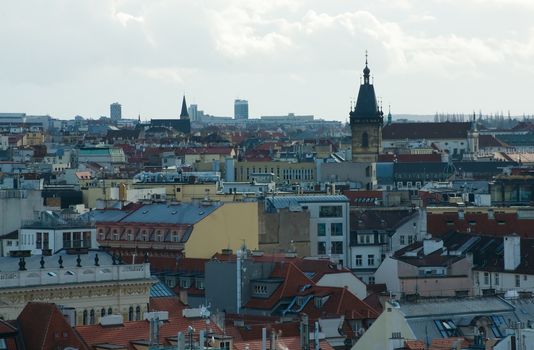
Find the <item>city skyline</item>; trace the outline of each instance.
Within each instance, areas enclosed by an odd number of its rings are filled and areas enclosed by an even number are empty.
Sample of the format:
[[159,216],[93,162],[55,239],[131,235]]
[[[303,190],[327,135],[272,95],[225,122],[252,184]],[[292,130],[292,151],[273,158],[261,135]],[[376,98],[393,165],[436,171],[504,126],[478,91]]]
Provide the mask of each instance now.
[[89,2],[65,3],[60,1],[7,3],[3,11],[0,37],[8,54],[0,58],[4,71],[0,84],[2,112],[24,112],[30,114],[48,114],[63,119],[75,116],[94,117],[107,114],[110,102],[117,101],[122,104],[124,117],[170,117],[179,115],[181,95],[185,92],[189,103],[196,104],[212,115],[232,116],[234,98],[249,99],[251,119],[260,115],[309,114],[328,120],[347,121],[350,101],[355,99],[364,63],[364,51],[369,49],[369,63],[384,109],[391,104],[393,114],[467,113],[472,110],[490,113],[511,111],[512,115],[533,114],[528,95],[534,87],[530,62],[534,56],[534,32],[527,19],[534,13],[534,4],[525,0],[469,0],[461,4],[451,1],[377,1],[370,4],[360,1],[351,2],[279,1],[274,2],[224,1],[217,3],[115,1],[96,4]]

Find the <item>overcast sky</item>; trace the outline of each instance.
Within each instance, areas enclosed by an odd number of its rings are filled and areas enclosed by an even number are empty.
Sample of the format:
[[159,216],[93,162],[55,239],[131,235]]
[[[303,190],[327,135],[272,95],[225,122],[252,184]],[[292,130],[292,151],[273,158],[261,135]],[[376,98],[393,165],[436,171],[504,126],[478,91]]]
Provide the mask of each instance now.
[[510,112],[518,115],[534,113],[534,0],[294,0],[133,0],[115,1],[93,0],[3,0],[0,10],[0,112],[22,112],[68,118],[75,116],[96,117],[109,114],[109,104],[115,101],[122,103],[124,117],[170,117],[179,115],[181,96],[185,91],[189,103],[197,103],[200,108],[213,115],[233,115],[233,99],[239,98],[249,99],[250,116],[287,114],[313,114],[326,119],[347,120],[350,100],[356,97],[366,48],[377,95],[383,98],[385,108],[391,103],[393,113],[432,114],[436,112]]

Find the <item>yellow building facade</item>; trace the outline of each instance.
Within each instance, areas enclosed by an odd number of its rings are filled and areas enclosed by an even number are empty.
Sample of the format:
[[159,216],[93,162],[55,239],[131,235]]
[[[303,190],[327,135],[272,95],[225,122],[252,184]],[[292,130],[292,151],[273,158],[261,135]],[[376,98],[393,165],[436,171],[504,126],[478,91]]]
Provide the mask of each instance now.
[[227,248],[237,251],[244,243],[250,250],[255,250],[259,248],[258,242],[259,232],[258,206],[257,202],[233,202],[231,203],[225,203],[211,214],[195,224],[191,235],[185,244],[185,253],[186,257],[195,258],[210,258],[222,249]]

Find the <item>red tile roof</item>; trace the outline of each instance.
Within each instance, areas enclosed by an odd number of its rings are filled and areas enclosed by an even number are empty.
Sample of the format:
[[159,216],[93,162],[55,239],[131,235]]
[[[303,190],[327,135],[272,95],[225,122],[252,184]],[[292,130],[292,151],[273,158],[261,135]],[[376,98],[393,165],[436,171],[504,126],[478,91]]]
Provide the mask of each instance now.
[[[293,337],[286,337],[278,338],[277,343],[277,349],[287,349],[296,350],[301,348],[300,341],[300,337],[297,336]],[[247,349],[252,350],[261,350],[261,339],[259,340],[238,342],[234,342],[234,350],[243,350]],[[325,341],[320,341],[320,350],[335,350]],[[269,347],[270,341],[268,338],[267,343],[267,347]]]
[[445,338],[441,339],[433,339],[429,348],[429,350],[445,350],[456,349],[456,345],[459,343],[461,344],[461,348],[465,348],[469,346],[469,342],[464,338]]
[[349,200],[350,206],[360,206],[364,207],[375,206],[377,205],[377,201],[383,198],[383,191],[370,191],[362,190],[364,191],[352,190],[348,190],[341,193],[346,196]]
[[[114,344],[123,346],[133,350],[133,346],[129,342],[141,340],[148,340],[149,336],[149,321],[133,321],[131,322],[125,322],[120,326],[113,326],[89,325],[76,327],[76,330],[80,335],[89,345],[93,346],[97,344]],[[187,319],[182,316],[182,312],[184,305],[175,297],[167,298],[152,298],[150,301],[150,309],[156,311],[169,311],[169,320],[161,325],[160,330],[160,343],[167,344],[166,338],[176,336],[178,332],[186,332],[190,325],[196,330],[207,329],[217,334],[222,334],[221,330],[212,322],[208,324],[202,319]]]
[[495,236],[501,237],[515,233],[524,238],[534,238],[534,233],[532,230],[532,220],[528,219],[519,219],[516,213],[511,213],[499,212],[497,207],[494,211],[494,219],[488,217],[487,212],[478,213],[470,212],[466,212],[463,219],[459,218],[458,212],[446,212],[440,213],[428,211],[427,216],[427,232],[436,236],[443,236],[449,233],[455,232],[466,233],[475,233],[480,235]]
[[421,340],[406,340],[405,343],[405,348],[409,350],[425,350],[425,343]]
[[29,302],[25,307],[17,319],[21,331],[23,336],[27,349],[53,350],[60,348],[72,347],[84,350],[90,350],[87,345],[71,327],[56,305],[51,303],[43,303]]
[[471,122],[451,122],[431,123],[427,122],[423,123],[416,123],[395,123],[388,125],[383,128],[383,139],[386,140],[422,139],[430,140],[435,139],[457,139],[466,138],[469,130],[471,126]]

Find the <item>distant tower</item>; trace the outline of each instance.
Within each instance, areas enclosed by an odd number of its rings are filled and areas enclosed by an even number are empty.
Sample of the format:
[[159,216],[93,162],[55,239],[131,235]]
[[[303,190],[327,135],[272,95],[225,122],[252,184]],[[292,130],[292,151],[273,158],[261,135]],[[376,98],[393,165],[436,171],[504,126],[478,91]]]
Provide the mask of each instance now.
[[367,51],[366,56],[365,67],[363,71],[363,82],[360,86],[355,109],[350,111],[350,121],[352,136],[352,162],[366,162],[370,163],[378,161],[378,156],[382,150],[382,137],[383,113],[378,106],[373,84],[370,81],[370,71],[367,60]]
[[236,99],[234,102],[234,119],[248,119],[249,115],[248,106],[248,101],[246,100]]
[[387,125],[391,125],[392,121],[391,106],[390,104],[389,107],[387,119]]
[[188,109],[188,111],[191,121],[199,121],[198,109],[198,105],[196,104],[191,104]]
[[471,123],[471,127],[468,133],[469,151],[472,155],[478,153],[479,149],[479,134],[477,126],[476,116],[477,115],[473,114],[473,118]]
[[121,120],[122,117],[121,106],[122,105],[117,102],[110,104],[110,117],[112,121],[116,121]]
[[180,118],[182,120],[187,120],[189,119],[189,115],[188,111],[187,106],[185,95],[183,97],[181,109]]

